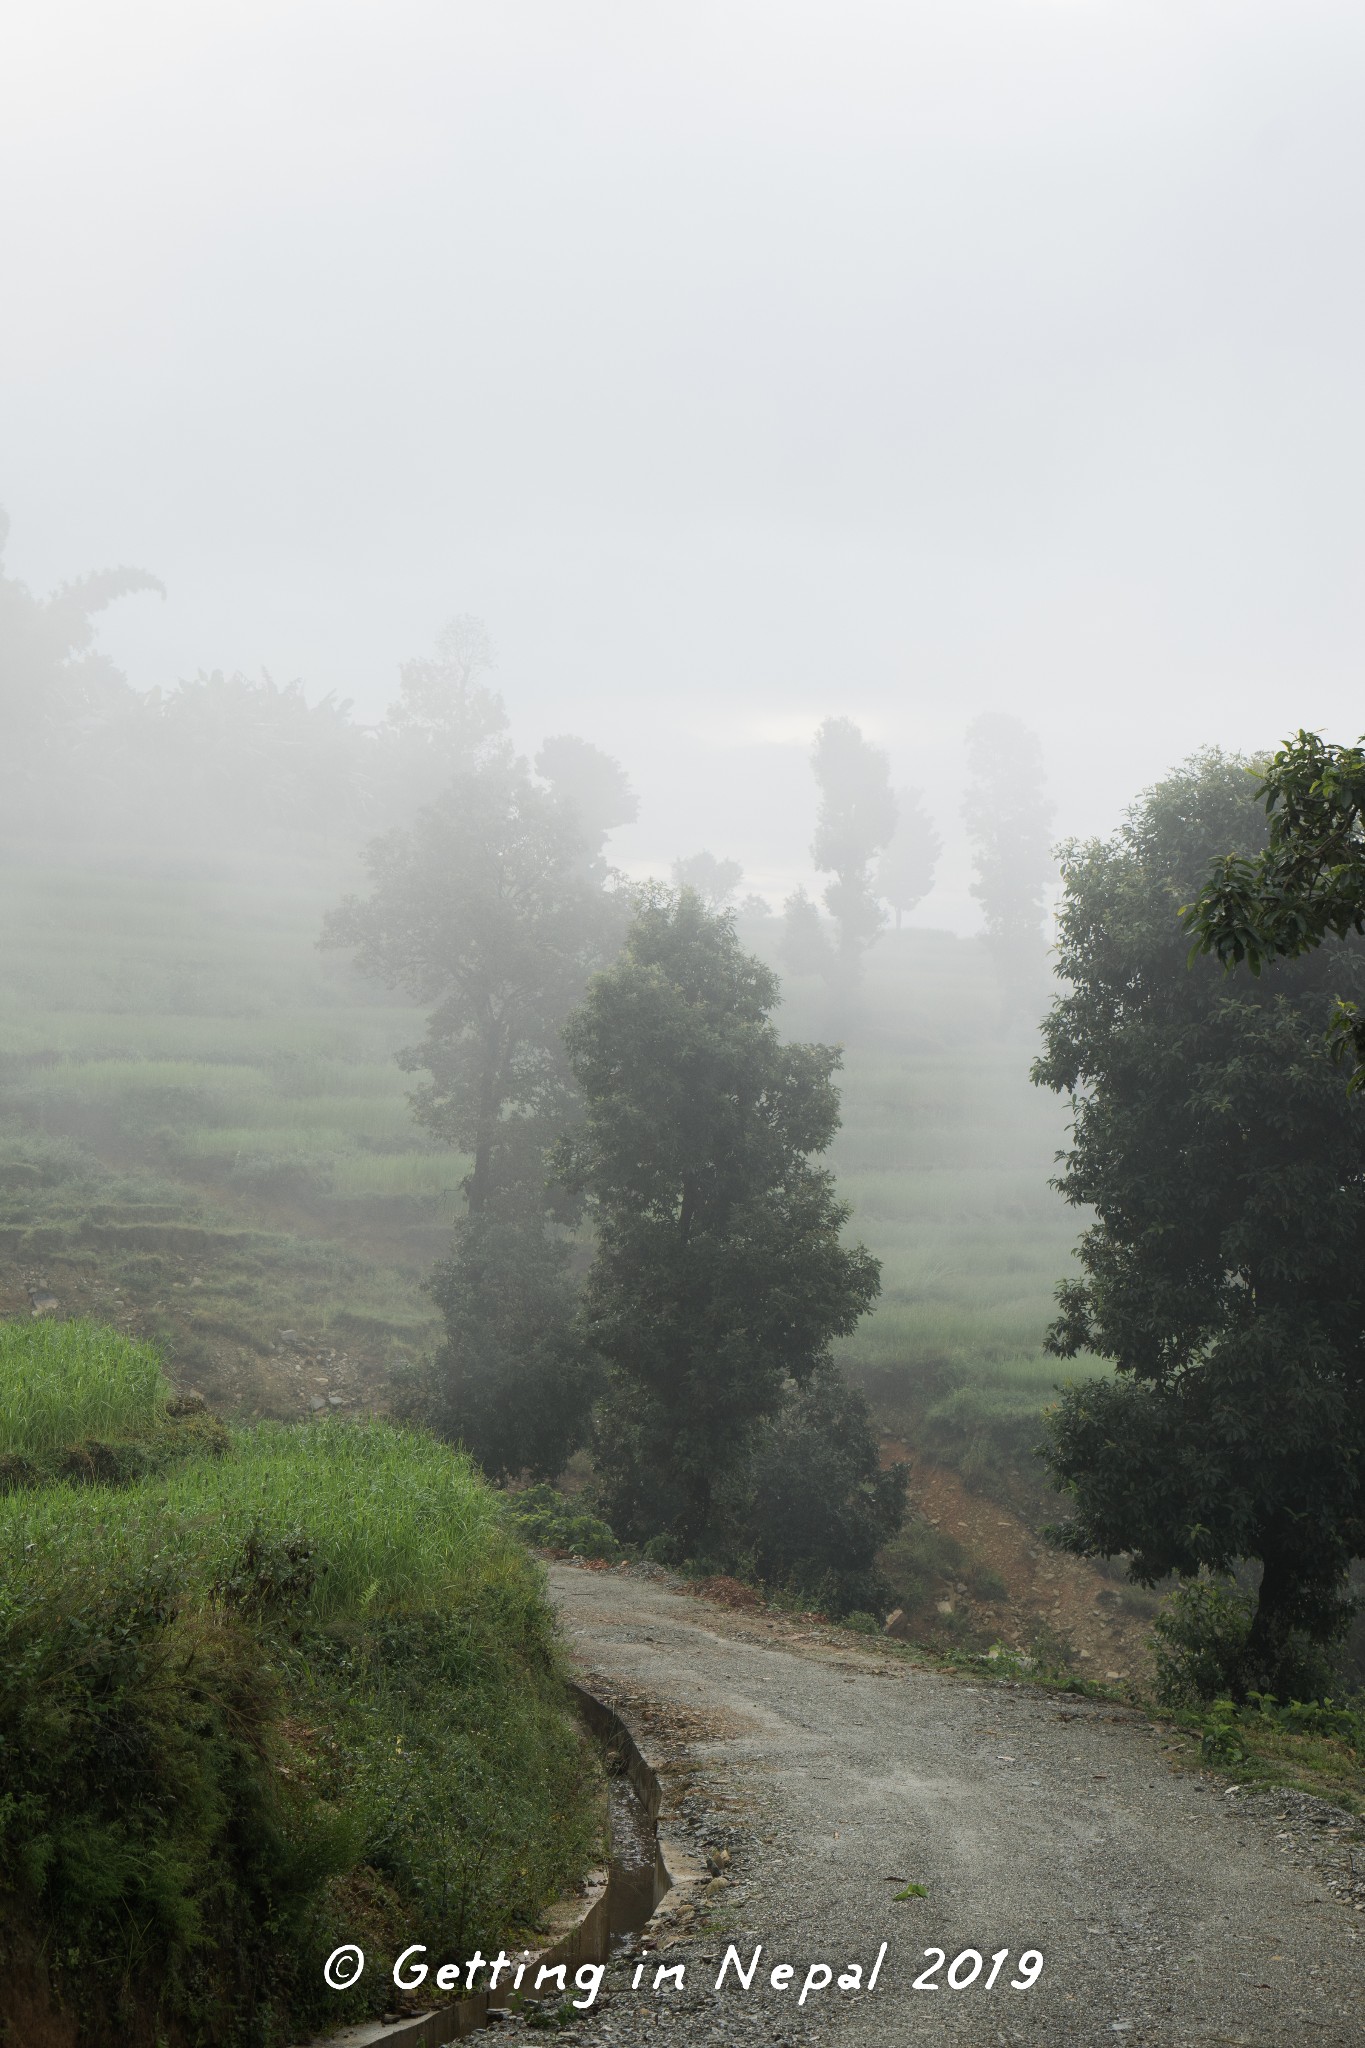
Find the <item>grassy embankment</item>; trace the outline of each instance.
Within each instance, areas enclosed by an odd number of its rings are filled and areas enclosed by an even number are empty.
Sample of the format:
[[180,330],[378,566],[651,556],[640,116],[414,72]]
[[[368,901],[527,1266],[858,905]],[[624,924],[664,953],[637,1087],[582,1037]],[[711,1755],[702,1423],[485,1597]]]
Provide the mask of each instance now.
[[[0,1493],[0,1942],[5,1958],[0,2037],[45,2044],[279,2043],[383,2009],[392,1955],[413,1939],[450,1958],[529,1932],[546,1901],[575,1880],[599,1846],[595,1771],[564,1698],[539,1576],[489,1488],[449,1449],[381,1423],[269,1424],[208,1437],[171,1411],[156,1355],[91,1324],[0,1325],[0,1449],[9,1490]],[[372,1958],[361,1984],[343,1996],[323,1989],[322,1962],[336,1944],[356,1941]],[[142,1475],[113,1484],[73,1475],[137,1469]]]

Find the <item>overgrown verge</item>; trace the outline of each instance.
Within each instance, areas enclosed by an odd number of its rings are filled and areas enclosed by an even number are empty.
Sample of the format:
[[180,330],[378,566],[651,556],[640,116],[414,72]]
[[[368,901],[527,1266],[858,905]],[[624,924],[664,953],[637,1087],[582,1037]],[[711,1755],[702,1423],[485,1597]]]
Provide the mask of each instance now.
[[[530,1932],[546,1901],[576,1880],[599,1844],[595,1769],[565,1702],[541,1580],[495,1499],[459,1453],[383,1424],[266,1425],[233,1434],[217,1457],[190,1455],[122,1483],[48,1476],[39,1459],[62,1429],[52,1399],[18,1406],[26,1360],[70,1353],[89,1368],[100,1334],[73,1325],[7,1329],[0,1359],[0,1410],[29,1476],[0,1500],[0,2015],[11,2041],[267,2048],[383,2010],[392,1956],[411,1940],[455,1956]],[[156,1359],[116,1338],[104,1344],[100,1392],[107,1420],[157,1446],[173,1428],[154,1399]],[[323,1988],[322,1961],[341,1942],[358,1942],[370,1959],[359,1985],[342,1995]]]

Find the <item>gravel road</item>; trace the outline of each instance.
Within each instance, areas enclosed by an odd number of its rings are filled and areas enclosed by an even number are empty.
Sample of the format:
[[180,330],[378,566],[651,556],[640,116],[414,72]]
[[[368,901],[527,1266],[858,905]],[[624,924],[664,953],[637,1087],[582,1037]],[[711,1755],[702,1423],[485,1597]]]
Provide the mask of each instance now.
[[[652,1923],[641,1990],[631,1990],[636,1950],[616,1959],[591,2010],[560,2013],[563,2041],[613,2048],[668,2041],[890,2048],[890,2044],[1059,2044],[1361,2048],[1365,2032],[1365,1836],[1337,1810],[1296,1794],[1239,1793],[1171,1763],[1161,1731],[1133,1712],[1007,1683],[979,1683],[893,1659],[874,1643],[762,1614],[733,1614],[640,1575],[553,1566],[550,1580],[574,1663],[592,1690],[612,1701],[665,1771],[665,1827],[720,1871]],[[889,1944],[876,1988],[801,1990],[812,1963],[866,1981],[882,1942]],[[748,1966],[755,1944],[763,1950],[750,1990],[715,1978],[732,1941]],[[950,1989],[946,1972],[967,1949],[984,1958],[975,1983]],[[1033,1988],[1010,1989],[1028,1950],[1044,1958]],[[651,1989],[656,1968],[683,1963],[685,1981]],[[498,2029],[506,2041],[547,2039],[519,2020]],[[790,1987],[773,1989],[766,1973],[783,1961],[797,1966]],[[926,1950],[945,1952],[926,1989],[912,1988],[934,1959]],[[1008,1951],[993,1988],[984,1987],[997,1951]],[[912,1882],[928,1896],[893,1899]]]

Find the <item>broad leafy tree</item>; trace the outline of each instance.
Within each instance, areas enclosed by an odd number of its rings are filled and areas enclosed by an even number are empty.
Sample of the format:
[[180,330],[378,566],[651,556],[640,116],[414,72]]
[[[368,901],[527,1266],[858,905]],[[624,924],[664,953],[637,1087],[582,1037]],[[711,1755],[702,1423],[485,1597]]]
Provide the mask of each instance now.
[[875,939],[885,917],[872,880],[872,863],[892,838],[897,818],[896,799],[890,785],[888,756],[865,739],[852,720],[830,717],[819,728],[811,758],[820,796],[816,833],[810,850],[815,868],[834,875],[823,896],[837,927],[842,968],[846,976],[857,969],[862,951]]
[[1065,988],[1048,1017],[1035,1080],[1072,1098],[1075,1135],[1058,1183],[1068,1200],[1094,1212],[1079,1246],[1083,1276],[1065,1285],[1049,1346],[1061,1356],[1098,1353],[1115,1371],[1069,1386],[1053,1416],[1050,1458],[1072,1509],[1064,1540],[1080,1554],[1127,1554],[1138,1581],[1260,1565],[1258,1604],[1236,1688],[1282,1689],[1304,1643],[1331,1644],[1346,1620],[1345,1572],[1365,1550],[1365,1100],[1344,1101],[1323,1037],[1336,989],[1357,993],[1365,982],[1362,948],[1334,942],[1296,961],[1267,962],[1259,981],[1229,982],[1210,958],[1190,961],[1179,914],[1220,854],[1255,861],[1265,846],[1265,818],[1242,765],[1208,755],[1150,792],[1115,838],[1066,849],[1058,969]]
[[621,764],[592,743],[574,735],[564,734],[547,738],[534,759],[537,773],[549,783],[556,796],[576,817],[592,857],[600,857],[608,833],[637,819],[638,799]]
[[[1304,730],[1274,756],[1255,793],[1268,814],[1268,843],[1254,856],[1227,852],[1184,916],[1201,952],[1216,954],[1226,968],[1244,961],[1256,975],[1270,959],[1298,957],[1332,937],[1365,934],[1365,739],[1353,746],[1331,744]],[[1356,1003],[1341,1003],[1331,1031],[1337,1050],[1352,1054],[1351,1092],[1365,1088],[1365,1021]]]
[[792,1384],[804,1385],[828,1362],[830,1340],[851,1330],[879,1291],[877,1260],[840,1239],[848,1212],[816,1157],[828,1147],[838,1123],[837,1049],[781,1042],[770,1016],[779,995],[775,975],[738,945],[731,914],[710,912],[694,893],[656,891],[643,899],[619,961],[597,978],[564,1035],[586,1114],[565,1166],[593,1204],[598,1246],[583,1298],[586,1337],[609,1371],[598,1450],[605,1502],[618,1533],[632,1537],[667,1532],[688,1553],[704,1542],[723,1485],[750,1454],[756,1426],[779,1412]]

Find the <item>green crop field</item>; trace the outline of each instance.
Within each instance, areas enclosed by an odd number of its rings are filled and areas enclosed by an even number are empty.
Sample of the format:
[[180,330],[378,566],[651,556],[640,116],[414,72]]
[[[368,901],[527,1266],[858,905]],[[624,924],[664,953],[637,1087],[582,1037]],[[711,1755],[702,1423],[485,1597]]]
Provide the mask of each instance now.
[[[420,1282],[442,1250],[468,1162],[431,1143],[412,1121],[395,1052],[421,1035],[422,1015],[316,946],[323,914],[358,878],[342,864],[294,857],[182,873],[30,863],[10,857],[0,887],[0,1313],[24,1314],[35,1286],[51,1289],[63,1314],[92,1312],[160,1343],[172,1368],[231,1412],[294,1415],[325,1381],[352,1406],[381,1393],[387,1368],[433,1342],[436,1322]],[[979,944],[936,932],[887,933],[869,957],[863,991],[837,1010],[818,980],[791,983],[779,1021],[791,1035],[844,1041],[844,1122],[831,1156],[857,1232],[883,1261],[883,1298],[842,1352],[888,1424],[983,1482],[1027,1471],[1038,1415],[1062,1369],[1041,1350],[1056,1281],[1066,1272],[1078,1222],[1047,1184],[1065,1129],[1065,1106],[1028,1085],[1033,1036],[1017,1023],[1002,1032],[991,966]],[[746,941],[769,953],[776,927],[745,927]]]

